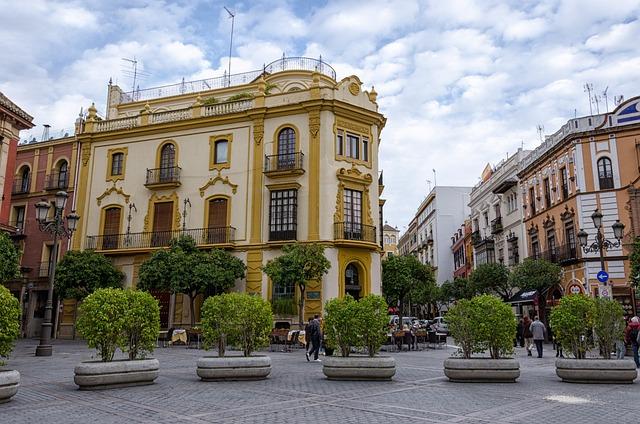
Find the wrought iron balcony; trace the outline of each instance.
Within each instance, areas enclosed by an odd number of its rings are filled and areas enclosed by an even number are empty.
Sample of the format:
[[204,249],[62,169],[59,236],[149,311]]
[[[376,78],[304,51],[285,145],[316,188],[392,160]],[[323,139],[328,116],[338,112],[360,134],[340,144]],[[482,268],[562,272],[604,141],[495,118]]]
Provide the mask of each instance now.
[[53,172],[45,177],[45,190],[66,190],[68,187],[68,173]]
[[29,193],[30,189],[30,179],[28,178],[16,178],[13,183],[12,192],[13,195],[25,194]]
[[495,218],[495,219],[491,221],[491,233],[494,234],[498,234],[502,232],[503,230],[502,220],[500,216]]
[[552,249],[531,255],[529,258],[534,259],[543,259],[556,264],[563,265],[568,265],[576,262],[580,259],[579,252],[577,245],[566,244],[568,245],[560,245]]
[[180,186],[181,184],[180,180],[181,172],[181,168],[177,166],[168,167],[151,169],[147,169],[145,186],[149,188],[172,187]]
[[303,173],[303,162],[304,154],[300,151],[295,153],[291,153],[265,156],[264,173],[268,175],[278,174]]
[[297,240],[297,226],[294,224],[292,229],[284,230],[269,230],[269,241],[278,241]]
[[349,240],[369,242],[372,243],[376,243],[376,227],[374,226],[366,225],[358,223],[346,222],[336,222],[334,225],[334,238],[337,240]]
[[103,251],[119,249],[140,249],[169,246],[171,240],[182,235],[187,235],[192,237],[198,246],[221,245],[232,244],[235,240],[235,228],[228,226],[226,227],[217,227],[193,229],[165,231],[147,232],[132,233],[92,236],[87,236],[85,243],[85,248]]

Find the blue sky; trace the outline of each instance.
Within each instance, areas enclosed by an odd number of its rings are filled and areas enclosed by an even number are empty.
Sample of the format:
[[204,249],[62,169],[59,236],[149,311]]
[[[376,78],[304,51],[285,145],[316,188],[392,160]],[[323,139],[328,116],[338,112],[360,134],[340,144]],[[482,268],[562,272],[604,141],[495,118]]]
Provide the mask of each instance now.
[[[322,57],[336,69],[339,79],[352,74],[358,75],[366,87],[375,86],[381,111],[388,117],[380,151],[381,167],[385,173],[386,220],[401,229],[407,224],[426,192],[435,167],[438,185],[474,185],[486,163],[495,163],[520,147],[533,148],[540,142],[536,127],[542,125],[546,134],[554,133],[570,116],[589,114],[589,102],[582,86],[589,81],[600,96],[607,86],[609,109],[613,108],[613,95],[640,96],[640,0],[496,1],[482,0],[322,1],[154,1],[134,0],[101,2],[0,0],[0,10],[12,12],[0,28],[0,42],[3,59],[0,63],[0,90],[33,115],[37,124],[51,123],[54,135],[72,127],[81,106],[85,108],[93,101],[103,111],[108,78],[130,90],[131,80],[124,75],[122,58],[136,58],[148,76],[140,82],[140,88],[222,75],[227,66],[230,23],[223,4],[236,12],[232,73],[256,69],[282,55]],[[43,131],[40,126],[31,132],[38,138]],[[605,112],[604,97],[598,107]]]

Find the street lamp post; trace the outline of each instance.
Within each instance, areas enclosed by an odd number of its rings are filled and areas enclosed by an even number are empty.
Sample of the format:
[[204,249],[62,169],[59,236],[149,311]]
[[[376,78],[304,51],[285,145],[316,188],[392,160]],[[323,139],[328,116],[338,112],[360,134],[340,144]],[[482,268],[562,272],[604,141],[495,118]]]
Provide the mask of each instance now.
[[602,221],[603,215],[597,208],[591,216],[592,220],[597,231],[596,236],[596,240],[588,246],[588,233],[582,229],[578,232],[577,236],[584,253],[593,253],[598,252],[602,272],[605,268],[604,251],[617,248],[621,246],[621,239],[622,239],[625,226],[618,219],[612,226],[612,227],[616,241],[611,241],[605,238],[602,229]]
[[60,191],[55,194],[54,215],[52,219],[48,219],[48,213],[51,206],[47,201],[43,200],[35,204],[36,210],[36,219],[39,225],[40,231],[51,233],[53,237],[52,259],[50,259],[50,264],[47,299],[45,307],[44,319],[41,328],[40,342],[36,349],[36,356],[52,356],[51,336],[52,322],[52,305],[56,263],[60,238],[70,238],[75,230],[80,217],[73,211],[66,217],[67,225],[65,229],[63,212],[69,195],[64,191]]

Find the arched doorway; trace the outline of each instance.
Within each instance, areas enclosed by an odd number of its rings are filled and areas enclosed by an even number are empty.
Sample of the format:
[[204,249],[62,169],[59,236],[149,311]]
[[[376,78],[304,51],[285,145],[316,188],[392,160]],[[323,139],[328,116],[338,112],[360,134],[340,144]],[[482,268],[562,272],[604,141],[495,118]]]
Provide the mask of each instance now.
[[361,279],[362,277],[359,268],[354,262],[349,263],[345,269],[345,295],[347,294],[351,295],[354,299],[358,300],[360,298],[361,288]]

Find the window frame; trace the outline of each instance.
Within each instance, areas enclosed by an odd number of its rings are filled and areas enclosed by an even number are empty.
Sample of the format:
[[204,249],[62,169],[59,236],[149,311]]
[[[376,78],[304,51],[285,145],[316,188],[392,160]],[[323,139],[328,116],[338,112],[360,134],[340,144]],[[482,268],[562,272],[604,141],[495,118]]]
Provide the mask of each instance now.
[[[124,147],[120,148],[109,149],[107,152],[107,160],[106,177],[106,181],[116,181],[125,179],[126,170],[126,166],[128,151],[128,147]],[[123,154],[122,159],[121,174],[113,174],[113,160],[115,154]]]
[[[613,167],[612,160],[607,156],[603,156],[597,159],[596,166],[598,178],[598,186],[600,190],[611,189],[615,188],[615,184],[613,172]],[[609,176],[606,175],[607,171],[607,162],[610,174]],[[603,170],[605,174],[603,177]]]
[[372,164],[373,139],[370,127],[365,125],[350,121],[346,121],[342,119],[337,119],[334,128],[335,141],[334,146],[335,159],[338,161],[344,161],[359,164],[371,168]]
[[268,238],[269,241],[278,241],[297,240],[298,190],[296,187],[284,187],[269,190],[269,207]]
[[[211,136],[209,138],[209,170],[216,170],[229,169],[231,165],[232,152],[233,138],[233,134],[229,133],[227,134],[223,134]],[[218,162],[217,153],[217,147],[219,142],[224,142],[225,140],[227,144],[226,157],[226,162]]]

